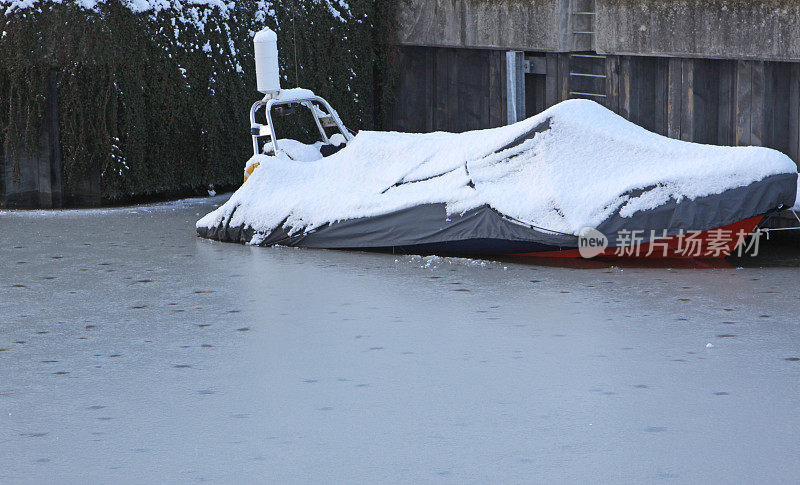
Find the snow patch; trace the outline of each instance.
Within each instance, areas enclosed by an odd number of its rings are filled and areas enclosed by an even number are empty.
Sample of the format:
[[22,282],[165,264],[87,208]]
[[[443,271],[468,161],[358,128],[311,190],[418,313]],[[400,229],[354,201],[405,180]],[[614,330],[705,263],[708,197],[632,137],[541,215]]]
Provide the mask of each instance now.
[[[443,257],[434,255],[426,256],[412,255],[399,259],[395,259],[395,263],[407,263],[423,269],[437,269],[443,265],[458,265],[472,267],[500,267],[500,263],[477,259],[453,257]],[[507,270],[507,267],[502,268]]]
[[290,89],[282,89],[279,94],[277,99],[281,101],[295,101],[303,99],[311,98],[316,97],[312,90],[301,88],[292,88]]
[[[183,24],[192,23],[203,33],[208,14],[202,15],[198,9],[204,8],[217,9],[226,18],[235,6],[235,2],[227,3],[221,0],[190,0],[183,2],[175,0],[122,0],[121,3],[132,12],[137,13],[149,12],[154,15],[166,10],[174,9],[178,13],[177,18]],[[6,15],[18,10],[32,9],[40,4],[60,4],[69,3],[69,0],[0,0],[0,8],[4,6]],[[73,3],[79,7],[89,11],[96,11],[99,5],[105,4],[108,0],[73,0]],[[176,39],[179,31],[176,27]]]
[[[301,162],[310,162],[318,160],[322,158],[322,155],[320,149],[323,144],[322,142],[318,142],[309,145],[292,139],[278,139],[278,148],[293,160]],[[265,148],[270,148],[272,144],[267,144]]]

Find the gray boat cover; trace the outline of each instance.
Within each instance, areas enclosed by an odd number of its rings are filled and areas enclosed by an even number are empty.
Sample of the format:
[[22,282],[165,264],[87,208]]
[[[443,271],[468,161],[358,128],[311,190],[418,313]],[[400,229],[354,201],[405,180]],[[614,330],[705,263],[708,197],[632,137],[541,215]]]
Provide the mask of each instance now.
[[[795,166],[787,157],[770,149],[707,147],[664,138],[634,126],[603,108],[566,102],[518,125],[460,135],[444,134],[421,135],[361,133],[342,150],[329,157],[306,161],[278,157],[254,156],[260,167],[226,204],[197,222],[197,232],[201,237],[241,243],[339,249],[388,249],[459,254],[510,254],[576,248],[579,231],[586,226],[598,229],[614,247],[621,231],[640,231],[646,242],[653,233],[658,237],[721,227],[794,205],[799,181]],[[604,155],[601,167],[592,160],[591,133],[578,140],[573,133],[594,131],[597,147],[618,152]],[[459,159],[456,142],[467,145],[477,138],[488,140]],[[637,160],[654,167],[626,181],[626,173],[638,170]],[[526,212],[525,203],[544,207]],[[342,166],[343,177],[336,171],[325,169]],[[581,119],[597,117],[581,127]],[[576,184],[572,182],[586,172],[587,176]],[[412,151],[417,140],[424,148]],[[539,179],[539,171],[550,175]],[[537,198],[541,190],[548,198]],[[356,180],[349,187],[348,176]],[[584,186],[585,193],[573,193]]]
[[[258,244],[264,246],[277,245],[316,248],[343,249],[377,249],[410,247],[458,241],[480,240],[496,240],[540,244],[540,251],[577,248],[577,236],[550,231],[530,226],[507,217],[486,205],[460,214],[447,216],[445,204],[426,204],[383,215],[346,220],[328,224],[310,231],[290,235],[290,228],[281,226],[260,238]],[[706,230],[724,226],[790,205],[795,200],[797,185],[797,174],[773,175],[756,183],[690,201],[679,202],[671,200],[655,209],[640,212],[628,219],[616,213],[596,228],[608,237],[610,246],[616,245],[619,231],[643,230],[643,241],[649,241],[652,228],[660,238],[663,229],[671,236],[689,231]],[[223,241],[245,243],[251,242],[256,231],[251,227],[243,224],[232,226],[225,220],[218,225],[210,227],[201,226],[196,229],[201,237]],[[503,253],[535,251],[536,247],[510,245]],[[493,245],[483,251],[478,247],[469,246],[472,250],[463,251],[470,254],[493,253]]]

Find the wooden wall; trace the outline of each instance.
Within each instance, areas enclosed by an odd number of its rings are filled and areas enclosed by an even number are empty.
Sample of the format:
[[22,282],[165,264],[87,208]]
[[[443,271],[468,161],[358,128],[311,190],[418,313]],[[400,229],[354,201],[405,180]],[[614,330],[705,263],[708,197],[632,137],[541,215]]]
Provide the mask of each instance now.
[[776,149],[790,156],[797,162],[800,156],[800,64],[779,62],[717,60],[619,56],[608,56],[606,60],[607,72],[606,98],[603,104],[630,120],[654,132],[682,140],[715,145],[764,146]]
[[[800,157],[800,63],[631,56],[599,56],[593,53],[527,54],[546,58],[546,74],[526,74],[526,115],[531,116],[562,100],[578,97],[593,99],[644,128],[677,139],[715,145],[751,145],[772,147],[799,161]],[[400,131],[423,132],[442,130],[455,132],[503,125],[506,121],[505,51],[482,49],[403,47],[400,51],[400,76],[395,91],[397,101],[390,114],[388,128]],[[570,74],[575,72],[594,74],[600,77],[580,77]],[[592,93],[596,96],[577,96],[575,92]]]
[[400,73],[395,88],[396,102],[390,111],[388,125],[389,130],[412,132],[449,131],[458,132],[505,125],[507,119],[505,95],[505,51],[449,48],[403,47],[400,51]]

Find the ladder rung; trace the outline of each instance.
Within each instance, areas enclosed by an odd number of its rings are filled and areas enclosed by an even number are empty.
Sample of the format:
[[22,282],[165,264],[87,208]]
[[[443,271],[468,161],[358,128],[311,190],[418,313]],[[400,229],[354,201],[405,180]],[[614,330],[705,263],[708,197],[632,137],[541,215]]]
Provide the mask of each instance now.
[[602,94],[587,93],[581,92],[569,92],[569,95],[582,96],[599,97],[604,98],[608,97],[606,95]]
[[573,34],[591,35],[594,35],[595,33],[596,32],[586,31],[573,31]]
[[596,15],[596,13],[594,12],[573,12],[574,15]]
[[604,75],[595,74],[581,73],[570,73],[570,76],[586,77],[595,78],[606,78],[606,76]]
[[583,54],[571,54],[571,57],[586,58],[602,59],[606,59],[606,56],[601,55]]

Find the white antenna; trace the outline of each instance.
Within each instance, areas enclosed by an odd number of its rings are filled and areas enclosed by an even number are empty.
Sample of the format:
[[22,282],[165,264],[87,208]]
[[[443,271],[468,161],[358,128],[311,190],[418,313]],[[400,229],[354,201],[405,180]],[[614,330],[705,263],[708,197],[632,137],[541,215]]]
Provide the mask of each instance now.
[[277,98],[281,90],[279,74],[278,54],[277,45],[277,34],[269,28],[265,28],[255,34],[253,39],[256,68],[257,86],[257,90],[262,93],[268,98]]

